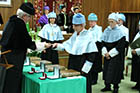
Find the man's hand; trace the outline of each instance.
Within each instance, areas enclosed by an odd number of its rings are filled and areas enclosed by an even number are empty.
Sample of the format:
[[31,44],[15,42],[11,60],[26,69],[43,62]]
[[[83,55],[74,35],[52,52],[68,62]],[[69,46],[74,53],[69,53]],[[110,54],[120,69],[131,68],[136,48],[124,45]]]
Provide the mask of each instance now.
[[136,55],[136,52],[134,48],[132,51],[133,56],[134,55]]
[[46,50],[43,50],[43,53],[46,53]]
[[57,48],[58,44],[59,43],[54,43],[53,45],[52,43],[52,48]]
[[106,53],[105,56],[107,59],[110,59],[110,57],[109,53]]
[[46,43],[45,46],[45,48],[50,48],[52,46],[51,43]]

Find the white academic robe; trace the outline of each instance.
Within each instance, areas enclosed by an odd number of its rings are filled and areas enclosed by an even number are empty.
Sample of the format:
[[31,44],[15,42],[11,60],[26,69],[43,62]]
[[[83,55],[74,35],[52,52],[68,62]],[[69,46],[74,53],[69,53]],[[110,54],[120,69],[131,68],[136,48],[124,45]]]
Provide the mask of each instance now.
[[44,26],[41,30],[38,35],[42,38],[50,41],[57,41],[65,39],[64,38],[62,34],[62,30],[61,32],[60,27],[55,24],[48,24],[44,25]]
[[93,39],[93,38],[89,32],[89,30],[88,32],[85,28],[83,31],[82,30],[78,36],[76,30],[73,34],[70,38],[71,39],[69,39],[61,44],[58,44],[57,48],[55,49],[58,50],[64,50],[65,49],[69,54],[76,55],[81,55],[85,53],[98,52],[98,50],[94,40]]
[[129,29],[123,25],[118,26],[120,27],[122,31],[124,31],[127,43],[128,41],[129,43]]
[[92,35],[95,40],[96,43],[98,41],[101,42],[102,31],[102,27],[97,25],[96,25],[92,28],[91,26],[88,30]]
[[[117,41],[120,39],[124,36],[125,36],[124,32],[122,31],[118,25],[116,25],[116,27],[112,29],[110,26],[107,27],[103,33],[102,37],[102,41],[110,43]],[[102,54],[104,57],[106,53],[109,52],[109,55],[112,57],[114,57],[120,53],[115,49],[117,48],[113,48],[109,51],[107,51],[106,47],[103,47],[102,50]],[[119,31],[121,32],[118,32]]]

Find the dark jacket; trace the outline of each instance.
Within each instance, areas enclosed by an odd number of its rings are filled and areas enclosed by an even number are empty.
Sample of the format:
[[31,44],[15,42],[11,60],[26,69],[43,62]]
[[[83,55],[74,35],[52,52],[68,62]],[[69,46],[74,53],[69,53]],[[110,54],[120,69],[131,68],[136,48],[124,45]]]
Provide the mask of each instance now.
[[11,50],[12,50],[12,52],[5,55],[7,60],[9,64],[13,64],[15,66],[12,68],[8,69],[6,74],[4,86],[3,91],[2,93],[21,93],[22,77],[22,72],[24,61],[26,57],[26,52],[27,48],[36,49],[35,43],[33,42],[27,31],[25,23],[22,19],[19,18],[15,15],[11,17],[10,18],[5,27],[4,30],[2,37],[0,41],[0,43],[2,46],[2,51]]

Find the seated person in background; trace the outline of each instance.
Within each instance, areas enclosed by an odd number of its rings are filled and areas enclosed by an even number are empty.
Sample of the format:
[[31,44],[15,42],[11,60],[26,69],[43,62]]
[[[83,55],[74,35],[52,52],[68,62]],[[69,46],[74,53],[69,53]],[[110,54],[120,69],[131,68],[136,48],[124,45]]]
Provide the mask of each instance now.
[[[86,24],[85,16],[83,14],[79,13],[73,16],[73,22],[72,20],[73,26],[73,27],[75,31],[71,37],[66,41],[61,44],[57,43],[53,44],[53,48],[55,48],[55,50],[66,50],[69,54],[69,58],[68,69],[73,69],[78,71],[82,73],[82,75],[86,77],[87,79],[87,92],[85,93],[92,93],[91,82],[91,73],[92,75],[91,70],[93,66],[94,68],[94,63],[96,59],[95,60],[95,55],[98,51],[98,50],[92,36],[91,35],[85,28],[85,22]],[[89,63],[90,65],[91,66],[86,66],[87,69],[88,67],[88,71],[83,70],[83,65]]]
[[47,25],[48,23],[48,18],[49,10],[50,10],[49,6],[44,6],[43,11],[44,9],[44,14],[42,15],[38,21],[40,24],[43,29],[43,27],[46,23]]
[[60,13],[57,18],[57,25],[60,26],[61,30],[63,31],[67,31],[68,33],[68,15],[66,13],[66,6],[64,5],[60,5]]
[[[62,31],[61,31],[59,26],[56,25],[56,13],[52,12],[48,14],[48,18],[49,24],[46,24],[41,30],[38,35],[39,35],[40,38],[41,36],[41,41],[44,42],[53,44],[54,43],[60,43],[62,42],[60,41],[64,39],[62,33]],[[46,50],[42,51],[41,55],[41,59],[44,60],[48,60],[52,62],[52,64],[59,64],[58,57],[58,53],[57,51],[52,49],[53,48],[47,48],[49,49],[44,49]]]
[[70,12],[69,10],[68,19],[68,31],[66,32],[70,33],[73,33],[74,31],[72,21],[74,14],[80,13],[79,12],[79,8],[78,7],[74,8],[72,6],[72,10]]

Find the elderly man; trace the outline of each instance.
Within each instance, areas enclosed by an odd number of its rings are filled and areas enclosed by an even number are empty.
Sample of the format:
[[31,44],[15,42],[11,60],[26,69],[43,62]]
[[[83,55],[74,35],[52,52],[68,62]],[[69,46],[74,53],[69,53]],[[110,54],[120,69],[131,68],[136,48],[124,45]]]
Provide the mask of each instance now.
[[125,45],[125,35],[118,25],[117,24],[118,18],[116,13],[113,13],[109,15],[108,19],[109,25],[105,30],[102,36],[102,42],[103,46],[102,50],[102,54],[104,57],[104,63],[103,74],[103,78],[105,82],[105,88],[104,88],[100,91],[104,92],[107,91],[111,91],[111,84],[115,85],[114,86],[114,88],[113,93],[118,93],[119,86],[118,85],[120,82],[122,78],[122,75],[124,67],[123,68],[124,64],[124,60],[123,62],[124,57]]
[[15,15],[11,16],[4,29],[4,31],[2,37],[0,41],[0,43],[2,46],[2,51],[11,50],[12,52],[5,55],[7,59],[9,64],[13,64],[15,66],[12,68],[7,70],[6,76],[5,79],[4,88],[2,93],[21,93],[22,74],[23,64],[26,56],[27,48],[29,48],[35,50],[42,50],[46,48],[50,47],[50,45],[46,43],[42,42],[44,43],[39,42],[39,43],[32,42],[31,38],[28,33],[26,28],[26,24],[25,23],[29,21],[31,17],[31,15],[34,15],[35,11],[32,4],[29,2],[25,3],[23,3],[17,11],[17,15]]

